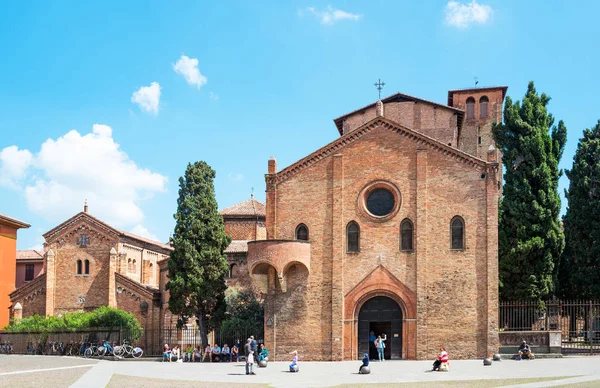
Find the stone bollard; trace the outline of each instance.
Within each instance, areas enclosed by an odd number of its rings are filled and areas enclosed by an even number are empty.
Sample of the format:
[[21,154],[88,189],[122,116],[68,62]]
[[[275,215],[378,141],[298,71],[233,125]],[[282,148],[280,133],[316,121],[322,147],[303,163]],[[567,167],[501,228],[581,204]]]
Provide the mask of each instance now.
[[299,367],[296,363],[296,365],[290,366],[290,372],[295,373],[295,372],[299,372]]
[[492,359],[488,357],[487,357],[483,359],[483,364],[484,366],[488,366],[492,365]]
[[258,367],[263,368],[267,367],[267,361],[263,359],[263,360],[258,361]]
[[494,354],[493,357],[493,361],[501,361],[501,355],[499,354]]
[[361,366],[359,373],[360,374],[370,374],[371,372],[370,367],[368,366]]

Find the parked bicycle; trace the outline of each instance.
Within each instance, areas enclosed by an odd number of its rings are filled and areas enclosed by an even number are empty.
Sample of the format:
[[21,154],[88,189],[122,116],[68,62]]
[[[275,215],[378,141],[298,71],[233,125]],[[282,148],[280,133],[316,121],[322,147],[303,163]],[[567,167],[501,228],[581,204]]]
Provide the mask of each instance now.
[[124,340],[122,346],[116,346],[114,351],[114,355],[118,357],[129,357],[138,358],[142,357],[143,353],[143,349],[139,347],[132,346],[128,340]]
[[0,354],[11,354],[13,353],[13,349],[12,345],[10,341],[3,341],[0,345]]

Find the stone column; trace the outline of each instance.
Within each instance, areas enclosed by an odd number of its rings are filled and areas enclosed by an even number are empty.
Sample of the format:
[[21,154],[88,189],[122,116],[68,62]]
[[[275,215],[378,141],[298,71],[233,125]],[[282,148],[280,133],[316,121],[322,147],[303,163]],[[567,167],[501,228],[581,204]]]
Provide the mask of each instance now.
[[333,156],[332,211],[332,250],[331,263],[332,267],[331,276],[331,296],[332,300],[331,307],[331,323],[332,327],[331,332],[331,358],[334,362],[343,360],[344,339],[344,320],[344,291],[343,287],[344,279],[344,239],[345,229],[343,221],[343,181],[344,177],[343,154],[337,154]]
[[427,309],[427,235],[427,202],[428,198],[427,187],[428,149],[418,149],[416,153],[417,185],[416,183],[417,216],[415,228],[416,232],[416,280],[417,288],[416,292],[417,302],[417,318],[416,359],[426,359],[428,356]]
[[277,166],[275,158],[271,156],[268,162],[268,174],[265,175],[266,185],[266,225],[267,239],[276,239],[276,199],[276,190]]
[[46,316],[50,316],[54,315],[54,296],[56,279],[55,268],[55,254],[52,249],[49,249],[46,254]]
[[109,275],[108,284],[108,307],[117,307],[116,295],[115,274],[117,271],[117,263],[118,257],[117,252],[114,247],[112,247],[109,254],[110,255],[109,260],[109,266],[108,277]]
[[500,192],[498,187],[500,182],[499,169],[497,161],[497,153],[494,146],[490,145],[487,156],[488,162],[486,170],[486,211],[487,259],[487,351],[488,355],[497,353],[499,349],[498,324],[499,320],[498,285],[498,203]]

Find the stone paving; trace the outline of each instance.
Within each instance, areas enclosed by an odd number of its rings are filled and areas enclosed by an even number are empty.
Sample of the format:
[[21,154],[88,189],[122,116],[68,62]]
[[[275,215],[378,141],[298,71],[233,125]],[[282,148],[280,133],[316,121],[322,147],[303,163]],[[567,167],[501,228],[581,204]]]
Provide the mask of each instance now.
[[[80,377],[70,385],[75,388],[107,387],[114,375],[120,386],[165,386],[165,382],[185,382],[184,387],[206,387],[206,382],[225,383],[229,387],[260,386],[300,388],[311,387],[330,387],[334,386],[353,387],[361,386],[386,387],[401,383],[403,387],[425,383],[429,386],[437,385],[460,386],[455,383],[462,381],[472,382],[465,386],[490,387],[499,385],[489,384],[490,380],[503,380],[511,386],[523,388],[561,386],[600,387],[600,357],[568,357],[560,359],[541,359],[530,361],[506,361],[496,362],[491,366],[485,368],[480,360],[451,361],[451,372],[429,372],[431,361],[399,361],[371,362],[372,371],[371,375],[357,375],[359,361],[347,362],[300,362],[300,373],[292,374],[287,371],[287,362],[270,362],[267,368],[258,368],[256,376],[245,376],[244,363],[164,363],[158,362],[90,360],[74,358],[43,356],[0,356],[0,386],[34,386],[38,387],[53,386],[64,386],[65,380]],[[533,378],[556,378],[549,381],[529,380]],[[57,379],[55,385],[52,379]]]

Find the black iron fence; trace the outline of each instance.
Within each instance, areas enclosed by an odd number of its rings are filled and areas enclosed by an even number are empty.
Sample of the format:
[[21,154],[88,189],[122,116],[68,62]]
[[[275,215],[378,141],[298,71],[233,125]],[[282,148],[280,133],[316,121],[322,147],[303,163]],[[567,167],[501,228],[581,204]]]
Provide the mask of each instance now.
[[509,301],[500,303],[499,316],[500,330],[507,331],[543,331],[547,330],[560,331],[562,336],[562,352],[567,354],[572,353],[600,353],[600,301],[570,300],[550,300],[545,302],[529,301]]

